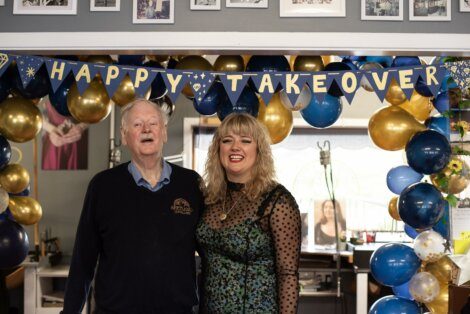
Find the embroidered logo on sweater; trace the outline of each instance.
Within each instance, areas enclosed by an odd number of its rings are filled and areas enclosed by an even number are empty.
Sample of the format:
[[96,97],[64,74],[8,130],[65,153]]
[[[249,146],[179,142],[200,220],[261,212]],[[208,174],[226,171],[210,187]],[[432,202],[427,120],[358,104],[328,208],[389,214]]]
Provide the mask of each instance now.
[[186,200],[182,198],[177,198],[179,199],[176,199],[171,207],[171,210],[176,214],[180,214],[189,215],[191,214],[193,210],[190,205]]

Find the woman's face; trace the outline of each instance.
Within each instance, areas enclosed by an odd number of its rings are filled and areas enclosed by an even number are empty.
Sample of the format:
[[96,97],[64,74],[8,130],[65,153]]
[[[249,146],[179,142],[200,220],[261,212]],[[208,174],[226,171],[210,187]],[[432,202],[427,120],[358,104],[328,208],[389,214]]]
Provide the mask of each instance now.
[[324,203],[323,212],[325,216],[328,220],[333,219],[334,219],[334,210],[333,203],[330,201],[328,201]]
[[220,161],[226,173],[228,180],[238,183],[247,183],[251,178],[251,174],[257,158],[257,145],[254,139],[248,135],[240,135],[230,132],[220,140],[220,148],[219,153]]

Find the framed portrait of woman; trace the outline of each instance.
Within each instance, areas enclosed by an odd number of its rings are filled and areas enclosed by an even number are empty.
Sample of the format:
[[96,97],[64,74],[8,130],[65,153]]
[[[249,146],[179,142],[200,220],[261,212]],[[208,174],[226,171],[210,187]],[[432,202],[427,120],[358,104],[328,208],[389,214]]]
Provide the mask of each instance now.
[[335,245],[336,242],[335,237],[335,221],[334,212],[337,211],[338,227],[338,235],[345,235],[346,229],[345,209],[342,203],[337,200],[334,202],[326,198],[326,200],[318,200],[314,202],[314,226],[313,230],[314,234],[314,241],[315,245]]

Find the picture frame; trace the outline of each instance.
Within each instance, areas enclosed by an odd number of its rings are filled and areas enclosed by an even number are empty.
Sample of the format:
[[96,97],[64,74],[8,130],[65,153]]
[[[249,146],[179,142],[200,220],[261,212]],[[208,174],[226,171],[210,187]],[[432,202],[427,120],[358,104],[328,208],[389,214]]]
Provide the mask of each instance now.
[[213,10],[221,10],[221,0],[190,0],[190,9],[193,10],[204,10],[208,11]]
[[268,8],[268,0],[226,0],[226,7],[229,8]]
[[13,0],[13,14],[18,15],[77,15],[77,0],[58,0],[51,2],[46,3],[46,0]]
[[390,0],[385,2],[380,0],[361,0],[361,20],[380,20],[399,21],[403,21],[403,0]]
[[308,0],[280,0],[280,17],[346,17],[346,0],[324,0],[320,3],[308,3]]
[[120,11],[120,0],[90,0],[90,11],[98,11],[102,12],[107,11]]
[[133,0],[133,24],[174,24],[174,0]]
[[409,0],[409,21],[451,21],[451,0],[445,0],[444,5],[441,5],[442,2],[437,2],[433,0]]
[[460,0],[460,12],[470,12],[470,0]]

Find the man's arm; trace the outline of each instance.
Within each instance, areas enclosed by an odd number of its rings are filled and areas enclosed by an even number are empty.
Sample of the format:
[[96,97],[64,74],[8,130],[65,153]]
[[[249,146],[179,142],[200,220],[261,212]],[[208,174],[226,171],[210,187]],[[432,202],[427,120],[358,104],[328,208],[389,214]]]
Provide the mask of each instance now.
[[95,216],[97,208],[96,199],[98,195],[94,188],[94,180],[92,180],[87,191],[82,212],[77,230],[72,259],[69,275],[66,288],[63,314],[76,314],[81,313],[87,297],[97,261],[101,246],[101,242],[99,236],[98,228]]

